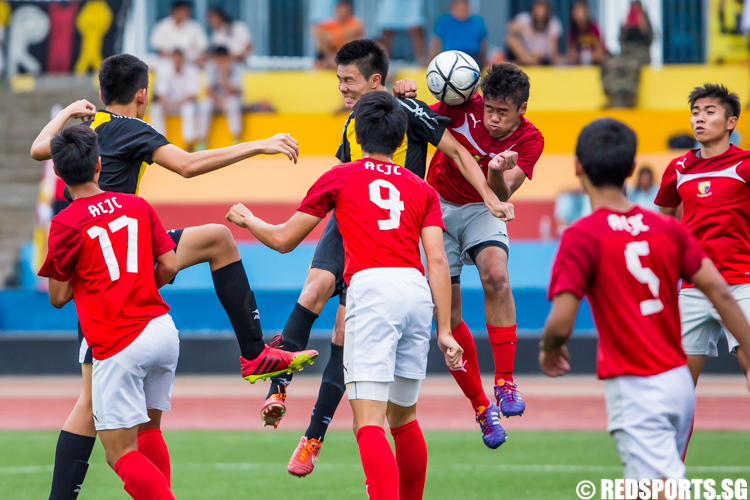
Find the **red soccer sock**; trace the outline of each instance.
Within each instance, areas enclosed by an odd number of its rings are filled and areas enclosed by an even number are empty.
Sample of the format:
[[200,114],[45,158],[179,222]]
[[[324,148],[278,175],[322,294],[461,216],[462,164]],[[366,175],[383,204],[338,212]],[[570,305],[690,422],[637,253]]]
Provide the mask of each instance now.
[[488,335],[493,353],[495,368],[495,374],[494,383],[501,379],[509,382],[513,382],[513,373],[517,339],[517,324],[507,327],[500,327],[487,324]]
[[476,347],[470,331],[467,325],[463,321],[452,333],[455,339],[464,350],[463,354],[464,370],[450,370],[451,374],[458,384],[467,398],[471,401],[472,406],[476,409],[480,407],[488,407],[490,402],[483,390],[479,368]]
[[148,458],[162,473],[167,481],[167,483],[171,488],[171,469],[169,452],[166,444],[164,440],[160,429],[155,428],[145,430],[138,433],[138,451]]
[[124,483],[124,490],[135,500],[176,500],[165,478],[156,466],[139,451],[133,451],[126,454],[119,459],[115,465],[114,470],[120,476]]
[[356,434],[360,455],[366,479],[367,493],[370,500],[399,500],[399,471],[395,457],[382,427],[369,425],[361,427]]
[[390,430],[394,440],[399,476],[399,494],[400,500],[422,500],[423,496],[426,476],[428,454],[424,437],[417,420]]

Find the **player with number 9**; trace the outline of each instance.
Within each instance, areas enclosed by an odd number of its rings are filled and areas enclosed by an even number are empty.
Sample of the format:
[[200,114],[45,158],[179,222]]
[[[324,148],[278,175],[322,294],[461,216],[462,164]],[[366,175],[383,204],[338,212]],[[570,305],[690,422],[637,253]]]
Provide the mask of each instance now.
[[[407,125],[407,116],[399,101],[385,92],[370,92],[361,96],[354,108],[356,139],[361,146],[364,158],[332,168],[322,175],[310,189],[295,215],[284,224],[270,225],[256,217],[242,205],[233,206],[226,218],[249,231],[263,243],[281,252],[288,252],[295,248],[331,210],[335,209],[345,251],[344,278],[348,286],[344,346],[344,371],[348,394],[354,415],[354,424],[370,498],[375,500],[422,499],[427,463],[427,448],[416,418],[416,404],[421,380],[425,378],[434,302],[439,344],[450,368],[460,368],[462,350],[452,337],[450,329],[450,276],[442,240],[443,224],[437,192],[420,177],[393,162],[392,155],[403,141]],[[394,458],[382,426],[387,415],[397,454]],[[420,236],[425,250],[430,281],[425,279],[419,248]]]
[[[170,400],[179,351],[178,333],[158,289],[177,275],[180,266],[174,250],[176,245],[166,232],[152,207],[139,196],[102,191],[98,185],[101,164],[97,134],[88,127],[80,125],[65,129],[51,140],[50,146],[56,172],[68,186],[73,199],[71,205],[54,217],[51,223],[47,257],[38,275],[50,278],[49,294],[51,303],[58,309],[73,299],[84,336],[93,351],[92,395],[95,426],[105,449],[107,462],[123,480],[125,490],[136,500],[151,498],[172,499],[169,454],[159,430],[162,412],[170,410]],[[145,433],[158,435],[159,446],[138,447]]]
[[548,376],[562,376],[570,370],[570,356],[565,345],[572,332],[581,300],[588,295],[599,339],[597,370],[599,378],[605,379],[608,425],[625,468],[625,478],[638,480],[659,478],[679,480],[686,477],[682,457],[687,445],[693,417],[695,400],[693,383],[681,342],[680,312],[678,306],[678,284],[680,279],[690,282],[705,294],[729,329],[734,332],[744,352],[750,355],[750,326],[723,279],[694,237],[677,220],[641,208],[631,203],[624,194],[623,185],[635,167],[636,135],[629,127],[613,119],[603,118],[588,124],[580,134],[576,150],[576,173],[591,201],[594,212],[571,225],[563,234],[553,266],[548,293],[552,303],[540,346],[540,366]]

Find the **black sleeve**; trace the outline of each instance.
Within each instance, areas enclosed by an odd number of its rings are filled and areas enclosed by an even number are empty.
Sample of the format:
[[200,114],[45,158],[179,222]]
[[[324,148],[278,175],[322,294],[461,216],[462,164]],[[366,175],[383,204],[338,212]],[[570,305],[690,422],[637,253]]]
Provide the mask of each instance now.
[[350,114],[347,119],[344,126],[342,134],[342,140],[338,149],[335,156],[342,163],[348,163],[352,161],[351,154],[351,150],[349,142],[347,137],[347,133],[350,122],[353,116]]
[[400,98],[399,100],[406,111],[408,116],[408,131],[411,138],[428,142],[436,147],[442,138],[444,132],[451,122],[450,118],[444,117],[438,114],[423,102],[415,99],[405,98]]
[[123,120],[122,126],[122,130],[115,135],[119,143],[117,149],[119,157],[132,161],[136,159],[150,164],[153,162],[152,157],[155,150],[164,145],[169,144],[168,140],[148,123],[138,119],[120,119]]

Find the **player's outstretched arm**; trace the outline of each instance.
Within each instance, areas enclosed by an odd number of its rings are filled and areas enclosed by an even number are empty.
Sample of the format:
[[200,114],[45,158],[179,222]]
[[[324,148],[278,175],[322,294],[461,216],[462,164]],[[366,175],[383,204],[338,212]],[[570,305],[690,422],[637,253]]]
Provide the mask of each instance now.
[[[727,328],[739,343],[738,349],[742,350],[746,359],[750,359],[750,325],[741,309],[732,295],[727,284],[710,259],[704,258],[699,269],[690,280],[711,301]],[[750,370],[746,375],[750,385]]]
[[546,321],[540,345],[539,363],[542,370],[547,376],[556,377],[564,375],[570,371],[570,355],[565,345],[572,333],[576,317],[581,300],[570,292],[563,292],[553,297],[551,310]]
[[258,218],[246,207],[242,204],[235,204],[226,216],[227,220],[239,226],[247,229],[263,244],[281,253],[288,253],[295,249],[323,218],[297,211],[286,223],[278,225],[269,224]]
[[180,268],[178,259],[174,250],[170,250],[156,257],[156,262],[154,270],[157,287],[160,288],[169,283],[177,274]]
[[85,120],[93,117],[96,113],[96,107],[91,103],[85,99],[74,102],[59,112],[56,117],[49,122],[42,130],[34,141],[31,147],[30,154],[33,159],[39,161],[47,160],[51,158],[50,145],[50,140],[63,129],[70,119],[80,119]]
[[462,358],[463,350],[453,337],[450,325],[451,293],[450,274],[447,257],[444,249],[442,228],[436,226],[422,227],[421,234],[422,243],[426,254],[429,282],[435,307],[435,313],[437,328],[438,344],[445,357],[448,367],[455,370],[463,368]]
[[491,160],[488,166],[488,172],[487,183],[500,200],[504,201],[508,201],[514,192],[519,188],[526,178],[526,175],[521,168],[517,166],[518,153],[511,151],[504,151]]
[[[507,222],[514,219],[514,205],[500,200],[489,184],[477,162],[468,150],[453,137],[450,131],[446,129],[437,148],[451,159],[464,177],[479,193],[487,207],[493,215]],[[508,161],[514,164],[518,153],[510,153]]]
[[186,178],[193,177],[219,169],[235,163],[241,160],[259,155],[267,155],[284,154],[296,164],[299,152],[298,142],[289,134],[281,133],[267,139],[243,143],[228,147],[189,153],[171,143],[161,146],[154,151],[152,158],[154,162]]
[[59,309],[61,308],[73,299],[73,290],[70,281],[58,281],[52,278],[49,278],[49,298],[51,305]]

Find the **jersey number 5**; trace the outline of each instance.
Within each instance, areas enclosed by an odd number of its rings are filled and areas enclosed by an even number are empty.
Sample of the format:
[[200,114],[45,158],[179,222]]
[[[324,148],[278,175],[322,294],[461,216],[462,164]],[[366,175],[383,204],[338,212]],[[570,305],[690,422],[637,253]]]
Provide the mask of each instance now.
[[[385,210],[389,210],[390,219],[379,220],[378,225],[380,230],[388,230],[398,228],[400,224],[401,213],[405,208],[403,201],[400,200],[400,193],[396,187],[391,183],[383,179],[378,179],[369,184],[369,188],[370,200],[378,207]],[[384,200],[381,193],[381,188],[388,190],[388,198]]]
[[641,283],[647,285],[654,298],[640,302],[640,309],[643,316],[655,314],[663,310],[664,306],[659,297],[660,280],[651,269],[642,265],[640,258],[650,255],[650,248],[647,241],[636,241],[627,244],[625,250],[626,267],[631,274]]
[[[137,245],[138,229],[138,221],[124,215],[108,223],[109,230],[114,233],[126,227],[128,228],[128,242],[126,262],[126,271],[129,273],[138,273]],[[112,281],[117,281],[120,277],[120,269],[107,230],[99,226],[92,226],[86,231],[92,240],[98,238],[109,273]]]

